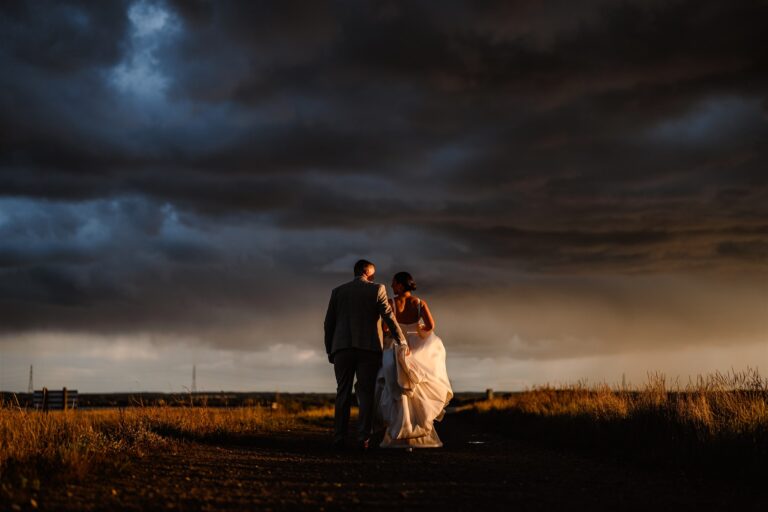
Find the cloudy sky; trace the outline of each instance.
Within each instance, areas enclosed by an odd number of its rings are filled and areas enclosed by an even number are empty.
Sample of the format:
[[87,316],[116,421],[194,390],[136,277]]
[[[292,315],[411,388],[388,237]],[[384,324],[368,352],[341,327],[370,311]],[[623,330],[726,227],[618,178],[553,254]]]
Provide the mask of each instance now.
[[182,390],[191,386],[191,366],[196,363],[199,389],[332,391],[335,380],[323,354],[322,321],[331,287],[350,279],[352,263],[362,256],[376,261],[379,281],[388,283],[394,271],[411,270],[431,307],[449,355],[449,372],[456,390],[515,389],[548,382],[644,380],[647,371],[663,371],[671,377],[750,366],[768,370],[768,2],[689,0],[434,2],[71,1],[1,2],[0,18],[0,390],[26,390],[29,365],[35,365],[35,386],[67,386],[85,391]]

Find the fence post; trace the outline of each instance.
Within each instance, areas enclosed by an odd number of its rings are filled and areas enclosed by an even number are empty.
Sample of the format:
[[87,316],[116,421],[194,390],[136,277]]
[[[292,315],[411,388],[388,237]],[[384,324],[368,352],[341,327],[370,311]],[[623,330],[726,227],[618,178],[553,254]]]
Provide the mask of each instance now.
[[486,390],[486,400],[493,400],[494,396],[494,390],[490,388],[489,388],[487,389]]
[[42,409],[44,413],[48,413],[48,392],[47,387],[43,387],[42,390]]
[[66,387],[63,387],[62,392],[62,408],[63,410],[67,410],[68,395]]

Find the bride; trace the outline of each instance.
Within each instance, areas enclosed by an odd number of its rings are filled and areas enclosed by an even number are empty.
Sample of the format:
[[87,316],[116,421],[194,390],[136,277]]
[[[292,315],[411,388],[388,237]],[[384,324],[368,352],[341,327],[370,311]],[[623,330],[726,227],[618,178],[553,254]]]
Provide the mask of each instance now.
[[376,394],[379,399],[378,413],[386,428],[381,447],[423,448],[432,447],[441,447],[442,443],[433,427],[433,421],[442,419],[447,405],[453,395],[445,364],[446,353],[442,341],[434,332],[435,323],[427,304],[411,293],[417,286],[408,272],[399,272],[393,277],[392,286],[395,295],[392,306],[397,320],[407,340],[407,345],[397,345],[389,334],[385,338],[382,365],[378,375]]

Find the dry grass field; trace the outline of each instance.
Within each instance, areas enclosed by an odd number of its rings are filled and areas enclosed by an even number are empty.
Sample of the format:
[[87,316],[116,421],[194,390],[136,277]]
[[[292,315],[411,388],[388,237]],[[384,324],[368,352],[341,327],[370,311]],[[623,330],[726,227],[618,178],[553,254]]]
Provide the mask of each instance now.
[[[37,412],[6,402],[0,410],[0,509],[97,509],[108,508],[133,510],[152,505],[160,494],[171,508],[190,510],[236,509],[244,503],[262,503],[278,509],[331,501],[340,508],[378,499],[401,475],[403,460],[378,453],[375,465],[357,460],[359,468],[343,477],[329,469],[355,455],[331,453],[327,446],[333,411],[330,406],[297,411],[293,408],[134,407],[121,409]],[[574,485],[583,491],[602,479],[601,464],[614,464],[622,471],[631,466],[647,472],[616,484],[625,497],[645,493],[649,485],[658,485],[660,497],[672,492],[677,508],[707,508],[710,484],[752,486],[764,476],[764,461],[768,455],[768,381],[752,371],[708,375],[686,385],[668,384],[662,375],[652,375],[642,389],[632,390],[582,384],[559,387],[544,387],[462,405],[438,427],[447,448],[419,456],[434,473],[403,496],[423,495],[424,499],[487,500],[491,507],[510,492],[510,474],[531,482],[528,492],[556,500],[547,482],[561,479],[562,492],[572,493]],[[441,482],[464,479],[473,464],[488,486],[463,487],[466,496],[453,496],[448,492],[429,498],[429,489]],[[195,462],[209,474],[206,481],[180,476]],[[395,481],[348,493],[344,490],[378,480],[381,470]],[[256,496],[242,483],[267,482],[272,494]],[[238,486],[227,496],[217,494],[223,473]],[[614,496],[596,493],[587,498],[615,506]],[[733,491],[750,509],[750,492]],[[700,487],[687,489],[692,479],[704,479]],[[149,492],[160,476],[165,475],[162,485]],[[686,474],[683,484],[669,476]],[[66,495],[50,489],[69,489]],[[339,479],[329,491],[327,483]],[[427,478],[420,471],[415,478]]]
[[133,460],[156,450],[169,449],[171,445],[185,441],[197,441],[287,430],[303,421],[333,416],[332,408],[315,408],[298,412],[260,407],[224,408],[192,407],[135,407],[119,409],[53,411],[45,413],[19,407],[12,403],[4,403],[0,410],[0,498],[11,499],[20,493],[24,495],[40,488],[41,482],[83,479],[94,471],[124,468]]
[[664,375],[650,374],[647,382],[640,390],[618,389],[603,385],[589,386],[583,383],[558,388],[544,387],[475,403],[471,408],[485,418],[490,428],[502,429],[522,438],[543,440],[552,445],[578,447],[616,454],[642,462],[681,466],[718,476],[759,477],[764,474],[764,462],[768,456],[768,380],[762,378],[756,370],[749,369],[741,372],[716,373],[698,377],[695,381],[669,384]]

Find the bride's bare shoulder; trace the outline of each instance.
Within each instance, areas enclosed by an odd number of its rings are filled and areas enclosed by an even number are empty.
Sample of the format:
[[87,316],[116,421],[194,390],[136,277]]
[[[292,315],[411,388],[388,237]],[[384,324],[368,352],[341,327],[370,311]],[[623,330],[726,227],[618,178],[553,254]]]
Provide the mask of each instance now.
[[411,295],[409,298],[409,304],[413,306],[417,306],[420,302],[423,303],[424,301],[417,296]]

